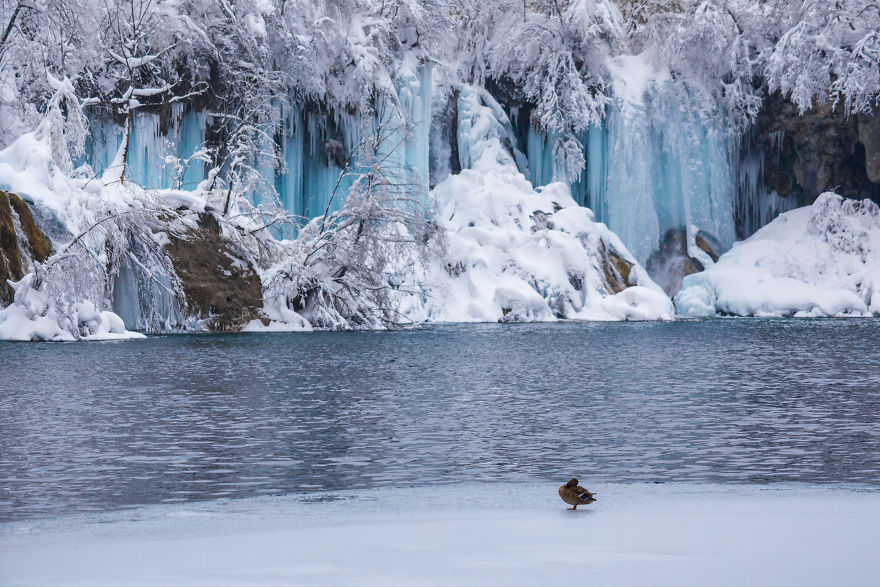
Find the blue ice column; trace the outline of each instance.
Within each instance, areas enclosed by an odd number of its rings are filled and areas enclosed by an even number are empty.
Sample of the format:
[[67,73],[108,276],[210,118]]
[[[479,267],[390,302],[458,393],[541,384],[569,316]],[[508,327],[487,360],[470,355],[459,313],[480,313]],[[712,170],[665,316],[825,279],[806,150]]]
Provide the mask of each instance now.
[[[396,101],[385,97],[371,126],[372,132],[379,132],[384,139],[378,153],[380,171],[394,184],[401,195],[426,203],[430,177],[430,141],[432,82],[432,66],[428,64],[417,67],[410,75],[401,76],[396,83]],[[361,166],[367,162],[358,162]]]
[[[545,133],[537,131],[530,127],[528,133],[526,143],[528,166],[528,178],[534,186],[541,186],[558,181],[568,183],[573,197],[578,204],[585,205],[587,197],[587,177],[586,170],[582,171],[577,179],[569,181],[563,168],[563,162],[557,159],[554,152],[558,134],[552,131]],[[589,136],[587,132],[579,133],[576,137],[582,145],[586,145]]]
[[176,153],[185,167],[181,180],[181,189],[192,191],[206,178],[206,166],[204,161],[193,159],[187,163],[185,159],[191,159],[195,153],[204,147],[205,139],[206,117],[205,112],[186,111],[175,128],[178,137]]
[[[378,105],[375,119],[364,121],[360,115],[336,112],[324,113],[306,112],[299,104],[288,108],[280,118],[284,168],[274,180],[283,209],[304,221],[338,211],[343,205],[358,174],[364,172],[365,162],[358,160],[358,151],[364,132],[374,133],[381,130],[385,138],[378,155],[384,173],[400,185],[409,184],[413,193],[427,193],[429,177],[429,151],[432,89],[431,66],[418,66],[415,75],[402,77],[398,82],[396,100],[385,99]],[[340,166],[340,156],[349,164]],[[284,236],[295,236],[289,229]]]
[[[572,189],[573,195],[583,189],[586,201],[596,214],[596,218],[617,233],[639,262],[644,264],[657,248],[667,230],[684,229],[692,244],[697,232],[704,231],[714,236],[723,250],[729,249],[735,239],[734,216],[735,185],[734,158],[735,141],[726,131],[724,118],[718,111],[704,109],[700,100],[682,83],[669,81],[650,88],[651,94],[644,104],[633,104],[616,99],[609,107],[602,126],[591,126],[586,133],[586,177],[582,185]],[[548,137],[543,148],[529,148],[529,163],[536,185],[547,181],[547,168],[552,169],[552,146]]]
[[[132,117],[128,149],[126,176],[128,180],[150,189],[179,188],[192,191],[205,177],[205,167],[202,161],[191,161],[179,179],[176,166],[179,160],[183,165],[204,143],[205,114],[184,110],[182,105],[176,105],[172,110],[172,118],[167,135],[160,134],[160,118],[158,114],[137,112]],[[86,160],[95,174],[100,175],[113,160],[123,137],[123,128],[105,118],[90,121],[90,132],[86,146],[87,155]]]

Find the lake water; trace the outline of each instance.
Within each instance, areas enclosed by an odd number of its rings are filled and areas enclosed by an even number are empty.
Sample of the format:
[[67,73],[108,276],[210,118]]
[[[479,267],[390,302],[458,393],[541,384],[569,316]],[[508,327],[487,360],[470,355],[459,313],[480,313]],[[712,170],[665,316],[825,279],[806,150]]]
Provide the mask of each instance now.
[[445,325],[401,332],[165,336],[117,343],[0,343],[0,520],[7,521],[169,502],[294,493],[321,498],[329,490],[495,481],[562,481],[575,474],[584,482],[794,483],[854,485],[880,491],[880,320],[779,320],[727,319],[662,323],[570,323],[507,325]]

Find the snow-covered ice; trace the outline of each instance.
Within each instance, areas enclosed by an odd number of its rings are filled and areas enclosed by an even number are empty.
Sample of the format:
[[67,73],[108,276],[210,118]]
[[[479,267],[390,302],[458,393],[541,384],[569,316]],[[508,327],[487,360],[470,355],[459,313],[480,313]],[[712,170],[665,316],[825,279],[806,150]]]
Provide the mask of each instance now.
[[155,506],[119,512],[0,524],[0,584],[5,585],[472,585],[540,585],[559,584],[616,585],[874,585],[880,573],[880,532],[880,493],[811,486],[594,485],[581,480],[598,494],[599,502],[572,513],[556,494],[556,484],[491,484],[385,489]]
[[677,312],[686,316],[713,316],[719,313],[746,316],[859,316],[880,314],[880,209],[874,202],[849,200],[827,191],[812,205],[785,213],[744,241],[737,244],[704,272],[687,276],[675,300]]
[[[437,202],[439,221],[448,233],[449,250],[445,264],[426,279],[442,296],[436,320],[455,322],[510,320],[525,321],[555,320],[559,317],[594,320],[644,320],[671,319],[674,310],[669,299],[636,261],[615,233],[595,220],[592,211],[576,204],[567,185],[557,181],[536,190],[517,168],[509,129],[502,110],[487,92],[463,86],[459,106],[459,150],[469,167],[441,182],[432,192]],[[626,280],[633,286],[616,293],[609,292],[605,270],[612,265],[611,254],[632,267]]]

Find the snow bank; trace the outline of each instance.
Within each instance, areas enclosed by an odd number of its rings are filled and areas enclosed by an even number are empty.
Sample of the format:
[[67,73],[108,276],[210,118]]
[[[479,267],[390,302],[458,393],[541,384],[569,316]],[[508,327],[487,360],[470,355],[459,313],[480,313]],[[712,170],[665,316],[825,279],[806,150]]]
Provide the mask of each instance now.
[[308,321],[299,314],[287,307],[286,301],[280,295],[267,300],[264,291],[264,306],[260,313],[265,320],[253,320],[240,331],[245,332],[309,332],[314,330]]
[[[670,300],[639,265],[614,233],[595,221],[591,210],[578,206],[565,183],[553,183],[536,190],[518,170],[509,139],[510,132],[500,106],[484,91],[474,88],[463,88],[460,95],[458,130],[459,151],[470,167],[436,185],[433,194],[439,210],[439,221],[447,231],[449,248],[445,267],[428,279],[443,298],[435,320],[460,322],[509,320],[542,321],[564,318],[599,320],[639,320],[670,319],[674,312]],[[628,275],[614,274],[619,268]]]
[[556,494],[557,483],[503,484],[368,490],[338,493],[155,506],[113,513],[0,525],[0,585],[83,585],[512,585],[874,585],[880,570],[880,532],[880,494],[819,487],[773,488],[752,486],[588,485],[600,498],[590,506],[569,512]]
[[744,241],[737,244],[706,271],[685,277],[681,291],[674,297],[678,314],[691,317],[713,316],[720,313],[747,316],[863,316],[880,314],[880,208],[871,201],[854,201],[826,191],[813,205],[785,213]]
[[15,292],[13,304],[0,311],[0,340],[30,341],[116,340],[121,339],[144,338],[143,334],[126,330],[122,319],[111,311],[101,311],[91,300],[81,300],[66,302],[47,294],[45,283],[39,283],[39,272],[29,274],[12,286]]

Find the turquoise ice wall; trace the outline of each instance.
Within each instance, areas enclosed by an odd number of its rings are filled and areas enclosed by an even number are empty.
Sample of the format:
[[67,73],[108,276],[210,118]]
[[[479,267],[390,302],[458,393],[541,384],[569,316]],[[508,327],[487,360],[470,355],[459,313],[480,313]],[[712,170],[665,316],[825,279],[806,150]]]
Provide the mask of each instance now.
[[[735,160],[737,139],[727,132],[723,117],[717,112],[707,112],[683,84],[666,83],[661,85],[646,104],[630,104],[618,99],[613,101],[601,126],[593,125],[578,137],[584,148],[586,167],[577,180],[569,182],[574,200],[593,209],[597,219],[618,234],[640,263],[644,264],[669,230],[684,230],[691,239],[700,231],[711,234],[725,251],[735,240],[734,208],[736,197],[736,169]],[[565,179],[564,173],[553,155],[555,137],[530,129],[526,138],[529,178],[536,185]]]
[[[184,111],[182,105],[177,105],[172,111],[169,127],[165,133],[160,132],[160,115],[152,113],[137,113],[133,116],[127,160],[127,178],[145,187],[152,189],[176,188],[193,191],[205,176],[205,166],[203,162],[192,157],[204,146],[207,114],[200,112]],[[86,144],[86,157],[82,162],[87,162],[97,176],[113,161],[123,135],[121,127],[106,119],[98,119],[90,122],[90,134]]]
[[[736,159],[739,139],[728,132],[723,116],[692,94],[685,84],[668,82],[652,90],[651,99],[637,105],[614,99],[601,125],[591,126],[578,137],[584,148],[586,167],[577,179],[569,183],[574,200],[593,209],[597,218],[616,232],[639,261],[645,264],[669,230],[683,230],[692,244],[696,233],[712,234],[722,249],[730,248],[735,238],[735,206],[754,207],[758,225],[770,220],[777,210],[757,185],[751,186],[749,202],[741,197],[744,170],[737,170]],[[279,170],[267,165],[263,173],[276,190],[280,207],[304,221],[340,209],[363,164],[357,151],[365,131],[374,135],[383,127],[385,135],[379,155],[384,172],[419,193],[427,193],[429,182],[432,100],[445,104],[446,96],[433,96],[432,66],[420,65],[396,80],[396,94],[379,103],[374,116],[365,123],[359,114],[319,111],[296,103],[277,110],[277,145],[269,144],[266,149],[278,149],[284,164]],[[191,157],[203,144],[209,117],[203,113],[177,111],[166,134],[160,133],[158,115],[142,114],[135,117],[129,153],[129,178],[151,188],[194,189],[205,174],[204,165],[196,160],[181,173],[177,163]],[[554,136],[531,129],[519,140],[528,161],[523,170],[535,186],[566,179],[553,154]],[[98,173],[112,158],[122,132],[113,124],[93,124],[89,163]],[[252,194],[255,204],[266,200],[268,193]],[[291,227],[278,235],[293,236],[296,230]]]

